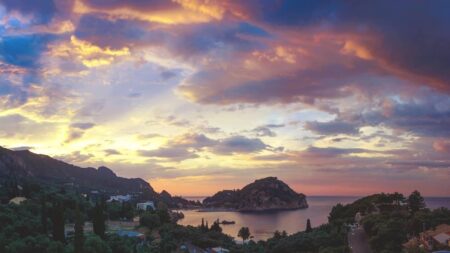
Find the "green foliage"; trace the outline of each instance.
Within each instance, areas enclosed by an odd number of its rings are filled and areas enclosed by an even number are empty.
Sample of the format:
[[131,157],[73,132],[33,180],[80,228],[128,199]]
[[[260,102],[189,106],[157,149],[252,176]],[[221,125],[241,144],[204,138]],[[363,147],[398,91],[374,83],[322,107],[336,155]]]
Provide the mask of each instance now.
[[160,216],[156,213],[152,211],[147,211],[141,215],[140,220],[140,225],[148,228],[151,230],[152,230],[159,227],[161,224]]
[[84,231],[83,229],[84,223],[78,204],[76,207],[76,218],[74,226],[74,253],[82,253],[83,251]]
[[248,227],[242,227],[238,232],[238,237],[242,238],[243,240],[243,242],[249,238],[250,236],[250,232]]
[[161,200],[158,204],[157,209],[156,211],[160,219],[161,223],[167,223],[171,222],[171,219],[167,205],[163,202]]
[[334,225],[327,224],[313,229],[308,233],[301,232],[288,236],[284,236],[280,233],[275,235],[271,239],[267,240],[267,245],[265,246],[266,252],[271,253],[298,252],[298,253],[321,252],[334,252],[345,253],[350,252],[347,245],[347,237],[345,229],[339,228]]
[[93,224],[93,232],[101,238],[105,238],[105,233],[106,227],[105,223],[106,219],[105,207],[105,203],[106,202],[102,201],[101,202],[97,202],[94,208],[93,209],[93,216],[92,220]]
[[[207,223],[203,221],[201,226],[197,227],[177,225],[171,221],[169,211],[164,204],[158,204],[157,211],[143,212],[140,221],[142,225],[159,232],[161,240],[149,240],[142,242],[138,239],[105,234],[105,218],[120,219],[133,217],[134,211],[133,206],[114,203],[106,205],[105,202],[97,203],[94,208],[77,194],[73,192],[45,186],[37,187],[31,184],[27,187],[26,194],[31,197],[21,205],[0,205],[0,253],[79,253],[81,247],[84,253],[157,253],[174,252],[182,244],[188,242],[201,248],[222,247],[229,249],[235,253],[348,253],[346,224],[354,221],[355,214],[359,212],[365,215],[362,223],[369,237],[369,242],[375,253],[402,252],[401,244],[411,236],[444,223],[450,225],[450,211],[445,208],[431,210],[424,208],[423,199],[418,192],[411,193],[407,201],[400,193],[388,194],[377,194],[360,199],[349,205],[335,205],[329,216],[329,224],[313,228],[308,220],[306,231],[289,235],[285,232],[275,232],[274,236],[266,241],[255,242],[251,240],[241,245],[236,244],[233,238],[222,233],[220,225],[216,222],[209,229]],[[82,220],[93,220],[95,232],[103,236],[89,235],[83,240]],[[64,223],[75,223],[74,238],[68,237],[66,242],[56,235],[64,231]],[[244,240],[251,238],[249,228],[242,228],[238,235]],[[52,230],[54,237],[47,234],[47,227]],[[12,193],[23,194],[23,192],[11,189]],[[1,192],[0,197],[8,193]]]
[[135,211],[133,206],[132,203],[126,202],[122,202],[122,203],[115,201],[108,203],[106,209],[107,215],[110,220],[132,220],[135,214]]
[[63,242],[65,241],[64,226],[65,222],[64,215],[64,210],[65,208],[63,202],[59,199],[55,199],[52,204],[51,213],[51,220],[53,225],[52,230],[53,239],[58,241]]
[[214,222],[212,226],[210,228],[211,231],[220,232],[218,233],[222,232],[222,228],[220,226],[219,222],[217,221],[215,222]]
[[[402,244],[406,242],[411,236],[416,236],[421,232],[435,227],[440,224],[450,224],[450,211],[445,208],[441,208],[433,210],[426,209],[424,201],[419,192],[415,191],[407,198],[407,206],[397,205],[395,198],[393,206],[389,209],[379,212],[372,213],[366,216],[362,221],[364,229],[369,236],[369,243],[374,252],[378,253],[389,252],[401,252],[402,248]],[[404,198],[399,195],[398,199],[402,202]]]
[[410,194],[410,195],[407,200],[407,201],[409,208],[413,213],[425,208],[426,205],[425,204],[424,199],[418,191],[417,190]]
[[84,253],[112,253],[112,251],[108,244],[105,242],[99,237],[95,235],[94,235],[87,238],[84,243],[84,248],[83,246]]
[[135,239],[126,237],[120,237],[116,235],[112,235],[108,237],[107,242],[111,249],[112,253],[134,253],[133,249],[136,244],[137,243]]
[[307,219],[306,229],[305,232],[308,233],[312,231],[312,229],[310,219]]

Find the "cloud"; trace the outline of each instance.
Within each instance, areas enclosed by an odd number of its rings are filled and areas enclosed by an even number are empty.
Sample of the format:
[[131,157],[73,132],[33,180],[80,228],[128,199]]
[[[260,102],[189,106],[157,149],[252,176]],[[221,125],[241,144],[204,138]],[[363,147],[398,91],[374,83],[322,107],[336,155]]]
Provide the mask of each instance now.
[[10,146],[18,145],[18,143],[24,143],[24,146],[33,146],[37,143],[38,144],[43,139],[52,138],[53,134],[59,131],[60,124],[46,121],[40,122],[24,116],[20,114],[10,114],[6,115],[0,116],[0,135],[2,138],[6,138],[5,141],[8,139],[12,141]]
[[161,39],[157,33],[148,32],[145,28],[144,24],[134,21],[126,20],[122,19],[118,20],[110,20],[90,14],[81,17],[74,34],[75,37],[93,44],[102,48],[119,49],[126,47],[130,47],[144,44],[148,45],[160,43]]
[[450,140],[440,139],[437,140],[433,142],[433,147],[435,151],[443,153],[450,153]]
[[116,2],[97,0],[90,0],[86,1],[77,1],[74,10],[75,12],[80,14],[99,13],[106,15],[111,19],[127,19],[171,25],[178,24],[202,23],[221,19],[224,11],[219,5],[209,4],[203,4],[199,1],[182,0],[170,1],[159,0],[145,1],[139,1],[133,0],[124,2],[114,1]]
[[141,156],[150,157],[163,158],[167,159],[171,161],[181,161],[189,159],[197,158],[199,156],[192,151],[188,151],[186,148],[182,147],[164,147],[154,150],[139,150],[138,153]]
[[248,138],[244,136],[232,136],[227,138],[219,140],[218,144],[213,147],[213,152],[218,154],[225,155],[237,154],[254,153],[261,151],[269,147],[259,139],[255,138]]
[[16,147],[10,148],[11,150],[16,151],[22,151],[31,150],[35,147],[29,146],[19,146],[21,147]]
[[94,155],[89,153],[83,153],[79,151],[75,151],[68,154],[63,155],[55,156],[55,159],[61,160],[71,164],[75,164],[75,165],[87,162],[88,161],[92,158],[94,157]]
[[67,135],[65,142],[66,143],[70,143],[78,139],[82,138],[86,131],[96,126],[95,125],[94,123],[86,122],[79,122],[77,123],[73,123],[69,125]]
[[259,126],[259,127],[253,129],[252,132],[253,132],[257,135],[255,136],[262,137],[266,136],[269,137],[275,137],[276,135],[277,134],[268,127],[263,126]]
[[321,135],[333,135],[342,134],[355,135],[359,133],[359,126],[352,123],[333,120],[335,121],[325,122],[316,122],[318,121],[310,122],[306,122],[305,125],[305,129],[309,130]]
[[450,136],[450,96],[437,94],[432,92],[430,93],[425,90],[421,96],[401,101],[395,100],[387,100],[379,107],[362,114],[362,121],[368,125],[384,125],[416,135],[420,136],[439,137],[446,137]]
[[95,125],[96,124],[87,122],[83,123],[85,122],[82,122],[78,123],[73,123],[69,126],[72,128],[83,130],[86,130],[94,127]]
[[174,138],[169,141],[168,144],[170,146],[174,146],[188,148],[192,148],[198,150],[202,149],[202,148],[214,146],[217,144],[217,140],[209,139],[206,135],[202,134],[198,134],[194,133],[190,134],[189,133],[187,134],[181,135]]
[[121,155],[121,152],[117,150],[113,149],[105,149],[104,151],[107,157],[108,156],[117,155]]
[[104,49],[88,41],[82,40],[73,35],[70,38],[70,43],[66,42],[61,42],[52,46],[50,51],[50,55],[63,59],[68,59],[75,60],[84,65],[85,67],[92,68],[109,65],[113,63],[116,59],[121,57],[128,56],[130,53],[129,48],[125,47],[118,49],[112,49],[108,47]]
[[57,10],[56,6],[53,0],[30,1],[24,0],[1,0],[0,5],[2,5],[9,11],[17,11],[23,14],[28,15],[33,15],[33,22],[38,24],[43,23],[48,23],[51,21]]

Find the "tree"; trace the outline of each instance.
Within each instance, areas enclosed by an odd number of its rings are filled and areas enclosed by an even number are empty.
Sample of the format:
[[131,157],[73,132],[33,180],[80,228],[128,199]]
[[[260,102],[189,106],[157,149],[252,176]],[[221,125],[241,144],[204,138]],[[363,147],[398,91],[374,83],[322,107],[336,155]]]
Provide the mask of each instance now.
[[88,237],[84,243],[84,247],[83,248],[85,253],[110,253],[112,252],[111,249],[106,242],[102,241],[102,239],[97,236],[90,236],[92,237]]
[[65,241],[64,224],[64,206],[60,200],[55,200],[54,199],[53,204],[51,211],[51,218],[53,225],[52,233],[53,237],[53,239],[57,241],[63,242]]
[[43,234],[47,234],[48,229],[47,222],[47,218],[48,218],[46,202],[45,196],[43,196],[40,201],[41,201],[41,210],[40,208],[41,214],[41,230]]
[[222,232],[222,228],[221,228],[219,223],[217,220],[216,223],[215,221],[211,227],[210,226],[210,231]]
[[93,213],[93,232],[101,238],[105,238],[105,229],[106,231],[105,222],[106,219],[105,214],[105,205],[103,200],[101,203],[97,202],[94,208]]
[[80,210],[78,203],[77,202],[76,208],[75,219],[75,223],[74,230],[75,228],[74,235],[74,253],[82,253],[83,251],[83,246],[84,234],[83,227],[84,223]]
[[419,191],[416,190],[410,194],[407,200],[408,206],[412,213],[414,213],[422,209],[426,206],[424,200]]
[[246,241],[250,236],[250,232],[248,227],[242,227],[238,232],[238,237],[242,238],[243,239],[243,243],[245,243],[245,239]]
[[140,216],[140,225],[144,226],[152,230],[160,226],[161,224],[160,218],[159,215],[156,214],[151,212],[146,212]]
[[394,202],[397,206],[400,206],[401,203],[405,201],[405,198],[403,194],[396,192],[392,194],[391,193],[391,197]]
[[157,213],[159,217],[162,224],[167,223],[168,223],[172,220],[171,219],[167,205],[164,202],[160,201],[157,206]]
[[305,232],[308,233],[312,231],[311,223],[309,217],[307,220],[306,228]]

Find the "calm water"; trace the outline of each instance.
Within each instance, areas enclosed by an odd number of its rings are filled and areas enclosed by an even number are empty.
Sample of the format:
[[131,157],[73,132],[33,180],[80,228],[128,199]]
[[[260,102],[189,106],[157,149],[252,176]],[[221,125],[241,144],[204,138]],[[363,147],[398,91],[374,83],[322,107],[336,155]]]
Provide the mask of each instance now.
[[[193,210],[183,211],[185,218],[177,222],[182,225],[191,225],[196,226],[200,224],[203,217],[211,225],[214,221],[218,219],[222,220],[235,221],[235,225],[222,225],[223,232],[231,236],[236,237],[239,229],[242,227],[249,227],[252,234],[255,240],[271,238],[276,230],[280,231],[284,230],[289,234],[304,230],[306,226],[306,220],[309,218],[313,227],[326,223],[332,207],[338,203],[347,204],[356,200],[360,197],[336,197],[312,196],[307,198],[309,208],[300,210],[283,211],[259,213],[220,212],[200,212]],[[445,207],[450,208],[450,198],[426,198],[426,203],[429,208]],[[186,199],[203,201],[203,197],[189,197]]]

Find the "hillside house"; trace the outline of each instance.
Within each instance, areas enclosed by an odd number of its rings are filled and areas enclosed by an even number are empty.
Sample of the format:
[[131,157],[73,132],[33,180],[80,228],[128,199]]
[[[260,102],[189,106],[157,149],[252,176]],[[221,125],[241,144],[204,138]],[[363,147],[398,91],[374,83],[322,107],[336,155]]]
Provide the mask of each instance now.
[[110,196],[110,199],[109,197],[108,202],[111,202],[116,201],[121,203],[130,201],[132,198],[132,196],[130,195],[113,195],[115,196]]
[[141,210],[145,211],[154,210],[156,209],[153,201],[146,201],[148,202],[138,203],[137,204],[137,210]]

